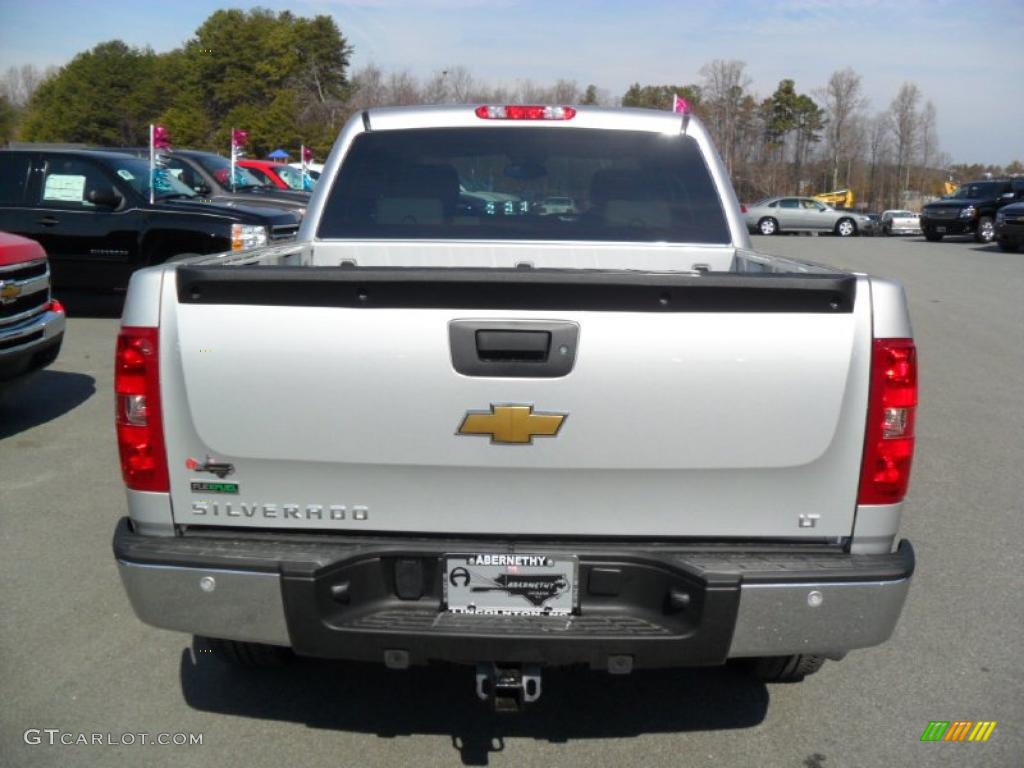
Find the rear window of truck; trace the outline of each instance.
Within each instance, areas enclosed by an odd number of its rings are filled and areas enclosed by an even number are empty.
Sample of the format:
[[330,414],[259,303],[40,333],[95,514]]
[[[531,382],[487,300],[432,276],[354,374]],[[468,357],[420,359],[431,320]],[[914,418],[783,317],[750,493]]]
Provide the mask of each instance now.
[[[685,136],[633,131],[529,127],[521,129],[487,127],[382,131],[359,134],[352,144],[326,202],[317,233],[319,238],[542,240],[663,242],[727,244],[731,238],[719,197],[695,139]],[[566,201],[552,206],[553,197]]]

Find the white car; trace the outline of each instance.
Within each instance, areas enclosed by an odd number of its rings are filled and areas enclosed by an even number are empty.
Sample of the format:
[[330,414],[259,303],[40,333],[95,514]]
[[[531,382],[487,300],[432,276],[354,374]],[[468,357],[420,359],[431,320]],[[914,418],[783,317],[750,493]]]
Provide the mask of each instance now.
[[[306,166],[310,176],[314,181],[318,180],[323,171],[324,165],[321,163],[315,163],[311,162]],[[302,168],[302,164],[297,162],[295,163],[290,163],[289,165],[294,168],[301,170]]]
[[881,220],[882,233],[887,236],[905,234],[921,234],[921,227],[919,214],[904,210],[888,210],[883,212]]

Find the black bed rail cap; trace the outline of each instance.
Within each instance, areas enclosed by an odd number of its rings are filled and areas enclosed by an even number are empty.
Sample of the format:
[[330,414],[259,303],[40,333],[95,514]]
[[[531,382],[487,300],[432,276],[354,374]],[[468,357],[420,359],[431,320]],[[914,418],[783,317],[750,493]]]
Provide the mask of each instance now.
[[557,269],[308,267],[208,265],[177,268],[178,301],[183,304],[250,305],[364,308],[555,310],[638,312],[748,312],[851,313],[856,295],[856,276],[845,274],[795,274],[685,273]]

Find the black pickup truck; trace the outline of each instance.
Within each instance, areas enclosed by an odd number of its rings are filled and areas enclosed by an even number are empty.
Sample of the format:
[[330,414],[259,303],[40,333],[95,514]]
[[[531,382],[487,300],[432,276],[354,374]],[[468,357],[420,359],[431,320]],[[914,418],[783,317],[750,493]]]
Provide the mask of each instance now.
[[946,236],[971,235],[980,243],[991,243],[996,236],[995,221],[997,211],[1004,206],[1024,199],[1024,178],[1008,179],[988,179],[962,184],[954,193],[923,207],[920,217],[921,228],[926,240],[935,242],[940,241]]
[[270,206],[226,204],[203,197],[168,173],[160,173],[153,203],[149,199],[149,167],[147,161],[124,154],[74,149],[0,150],[0,229],[37,240],[48,252],[55,287],[123,290],[134,270],[188,254],[205,254],[245,249],[288,239],[296,234],[301,220],[300,212]]

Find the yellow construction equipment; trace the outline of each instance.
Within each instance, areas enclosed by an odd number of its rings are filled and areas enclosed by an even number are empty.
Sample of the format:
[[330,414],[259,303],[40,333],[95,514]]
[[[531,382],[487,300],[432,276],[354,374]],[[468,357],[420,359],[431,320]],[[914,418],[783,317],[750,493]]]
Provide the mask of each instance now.
[[843,189],[834,191],[815,194],[813,198],[819,201],[835,207],[848,208],[853,208],[855,200],[853,191],[849,189]]
[[944,195],[948,196],[955,193],[959,186],[958,184],[952,181],[943,182]]

